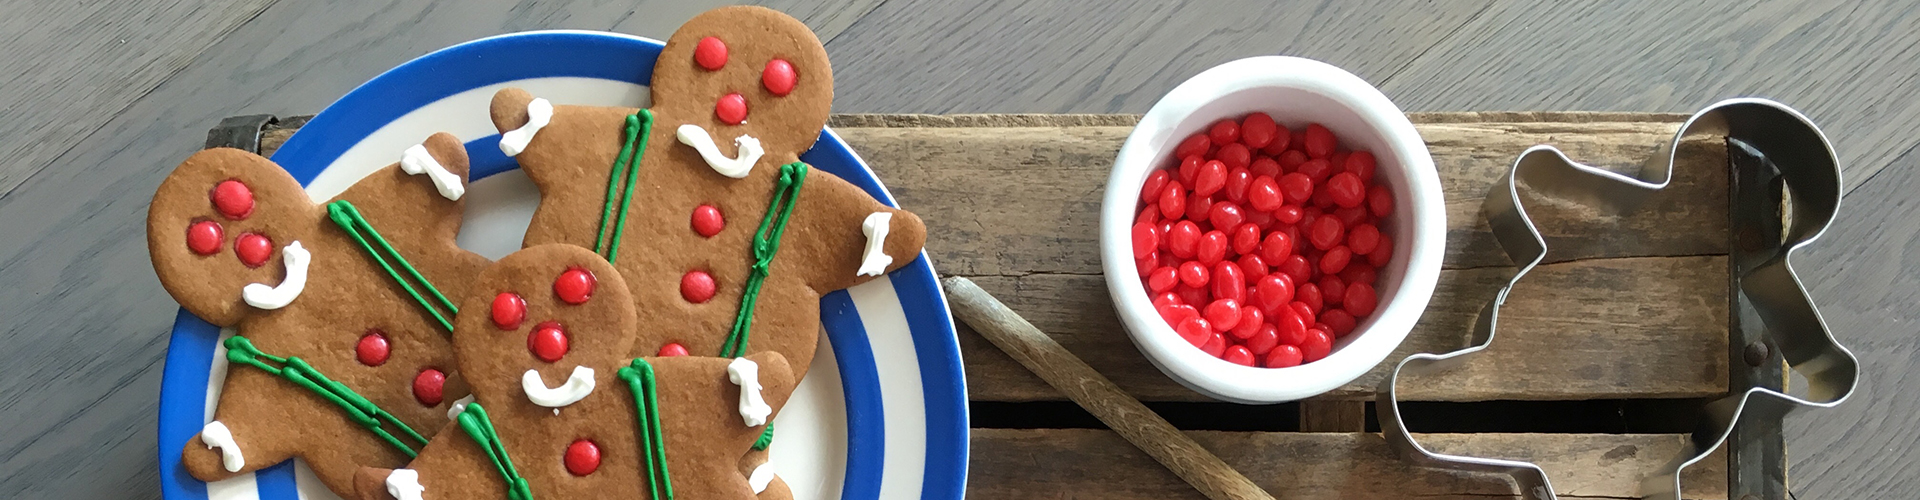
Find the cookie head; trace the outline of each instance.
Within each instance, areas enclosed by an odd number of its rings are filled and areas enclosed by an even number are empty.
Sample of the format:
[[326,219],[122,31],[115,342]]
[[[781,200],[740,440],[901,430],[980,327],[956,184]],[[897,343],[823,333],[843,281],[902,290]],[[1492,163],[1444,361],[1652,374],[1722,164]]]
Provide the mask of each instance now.
[[[556,244],[531,247],[509,255],[480,273],[455,323],[454,348],[462,374],[482,401],[499,401],[525,397],[537,405],[555,407],[570,404],[564,391],[586,370],[614,370],[621,366],[636,325],[633,302],[617,270],[598,255],[581,247]],[[584,378],[592,379],[591,371]]]
[[700,126],[722,143],[743,135],[757,138],[766,151],[800,153],[810,148],[825,124],[833,96],[831,68],[823,45],[804,23],[777,11],[760,7],[737,6],[710,10],[688,21],[670,38],[655,64],[652,85],[653,108],[670,128],[686,124]]
[[245,290],[257,283],[267,291],[298,274],[304,283],[304,254],[296,243],[314,229],[319,209],[292,176],[267,159],[235,148],[217,148],[197,152],[174,170],[159,186],[149,210],[147,238],[153,265],[164,287],[191,313],[217,325],[232,325],[247,314],[264,307],[249,304]]

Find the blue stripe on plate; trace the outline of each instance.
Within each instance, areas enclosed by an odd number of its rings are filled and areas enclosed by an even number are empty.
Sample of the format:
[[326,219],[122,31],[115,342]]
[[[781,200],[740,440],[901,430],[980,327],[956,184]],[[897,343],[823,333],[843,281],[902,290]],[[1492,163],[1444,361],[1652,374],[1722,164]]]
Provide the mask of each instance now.
[[284,498],[297,498],[298,493],[293,461],[289,460],[255,472],[256,488],[261,499],[282,498],[284,497],[274,495],[291,495]]
[[180,499],[189,498],[203,499],[207,497],[207,484],[189,475],[180,462],[187,441],[204,427],[205,402],[214,346],[219,335],[216,327],[181,309],[176,316],[175,327],[171,336],[164,366],[158,424],[161,486],[164,498]]
[[885,451],[884,415],[883,404],[879,397],[879,380],[875,361],[865,328],[850,294],[843,290],[829,293],[821,299],[821,320],[836,358],[847,400],[848,454],[841,498],[846,499],[866,499],[878,497],[883,475]]
[[[660,43],[626,35],[580,32],[533,32],[481,39],[438,51],[395,68],[358,87],[311,120],[272,157],[304,185],[347,150],[383,126],[420,107],[469,89],[520,79],[563,76],[598,78],[648,84]],[[964,485],[967,433],[964,379],[953,329],[932,271],[924,256],[893,276],[906,311],[920,363],[926,401],[928,456],[923,497],[960,499]],[[884,459],[884,419],[874,356],[849,295],[838,291],[822,299],[823,320],[840,367],[847,404],[849,451],[843,498],[860,499],[877,497]],[[163,384],[160,430],[163,489],[168,498],[206,498],[206,486],[179,468],[180,450],[205,420],[206,382],[218,329],[182,311],[173,333]],[[831,131],[824,131],[817,145],[801,159],[855,184],[890,206],[898,206],[870,171]],[[516,162],[497,151],[497,135],[468,142],[475,180],[518,167]],[[263,498],[295,498],[291,463],[261,471],[256,478]],[[641,64],[608,64],[604,61],[634,61]]]

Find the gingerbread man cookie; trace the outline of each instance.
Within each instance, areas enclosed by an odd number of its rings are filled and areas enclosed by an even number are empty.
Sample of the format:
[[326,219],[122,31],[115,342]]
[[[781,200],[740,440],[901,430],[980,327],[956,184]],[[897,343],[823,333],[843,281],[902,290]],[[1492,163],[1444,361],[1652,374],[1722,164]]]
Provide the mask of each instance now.
[[402,161],[373,172],[326,205],[315,204],[294,178],[266,158],[232,148],[209,149],[191,156],[162,182],[149,209],[148,242],[153,265],[163,286],[190,313],[235,332],[223,345],[230,363],[211,422],[185,446],[182,462],[193,477],[212,482],[302,456],[326,486],[337,493],[353,492],[352,475],[360,465],[403,465],[447,420],[447,407],[468,392],[455,368],[450,340],[454,307],[448,297],[461,295],[487,259],[456,247],[468,161],[460,140],[441,132],[401,154]]
[[677,327],[640,322],[623,276],[597,254],[578,246],[556,244],[531,247],[509,255],[480,274],[456,324],[454,347],[462,373],[473,386],[474,400],[458,409],[457,423],[447,427],[404,469],[363,468],[355,479],[361,499],[460,499],[673,498],[785,500],[791,496],[763,462],[746,460],[769,420],[784,406],[796,380],[783,356],[770,352],[735,358],[679,356],[635,359],[627,355],[637,331]]
[[654,66],[651,109],[557,105],[513,87],[496,93],[490,109],[504,152],[515,157],[541,193],[541,201],[525,237],[526,246],[563,242],[593,249],[614,263],[631,286],[642,324],[674,326],[643,330],[632,355],[647,356],[668,352],[727,357],[770,351],[782,354],[803,376],[813,358],[820,330],[819,297],[905,266],[919,255],[926,228],[916,215],[885,206],[854,185],[798,161],[822,132],[833,99],[832,75],[824,48],[806,25],[779,12],[759,7],[726,7],[705,12],[686,23],[669,39]]

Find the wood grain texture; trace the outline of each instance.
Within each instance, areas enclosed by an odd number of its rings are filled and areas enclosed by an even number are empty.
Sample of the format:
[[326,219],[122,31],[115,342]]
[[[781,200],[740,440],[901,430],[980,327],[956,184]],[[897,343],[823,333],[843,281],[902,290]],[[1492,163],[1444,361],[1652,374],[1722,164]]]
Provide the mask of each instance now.
[[1401,70],[1374,81],[1404,108],[1417,111],[1567,109],[1572,110],[1689,112],[1726,97],[1754,95],[1776,98],[1803,111],[1825,130],[1842,156],[1848,189],[1855,188],[1919,142],[1912,133],[1920,127],[1920,80],[1912,77],[1920,62],[1920,10],[1912,2],[1884,1],[1815,3],[1750,0],[1723,2],[1541,2],[1501,0]]
[[0,156],[8,160],[0,166],[0,196],[4,196],[99,128],[99,121],[118,112],[181,70],[196,54],[278,0],[231,0],[210,2],[8,2],[0,6],[0,33],[6,34],[5,57],[0,62],[0,107],[8,118],[0,124]]
[[[1397,458],[1379,435],[1358,433],[1290,433],[1187,431],[1188,435],[1278,497],[1294,499],[1385,499],[1418,498],[1463,499],[1518,498],[1510,481],[1501,476],[1471,474],[1411,467]],[[971,440],[973,457],[967,494],[974,498],[1202,498],[1111,431],[1067,429],[975,429]],[[1416,434],[1419,442],[1440,452],[1535,461],[1548,472],[1560,497],[1567,500],[1638,498],[1637,481],[1682,451],[1686,437],[1682,435],[1511,434]],[[1711,457],[1684,475],[1685,499],[1725,499],[1725,460]]]
[[827,44],[839,86],[835,111],[906,113],[999,112],[1093,113],[1143,112],[1167,90],[1209,66],[1244,57],[1279,53],[1327,60],[1369,79],[1380,79],[1411,60],[1485,6],[1486,0],[1418,3],[1311,1],[1160,2],[1137,0],[1091,4],[1067,0],[959,2],[932,0],[891,0],[872,12],[861,23]]
[[1103,376],[1067,351],[1050,337],[965,278],[954,277],[941,280],[956,319],[971,326],[1030,371],[1039,376],[1124,438],[1210,499],[1273,499],[1266,492]]

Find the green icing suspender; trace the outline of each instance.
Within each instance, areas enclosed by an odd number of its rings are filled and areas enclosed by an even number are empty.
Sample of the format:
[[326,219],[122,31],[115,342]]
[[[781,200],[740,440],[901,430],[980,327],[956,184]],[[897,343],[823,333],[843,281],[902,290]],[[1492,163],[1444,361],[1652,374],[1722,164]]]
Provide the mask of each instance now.
[[[326,204],[329,219],[348,233],[389,276],[397,283],[450,334],[454,329],[447,316],[458,313],[458,307],[435,287],[373,228],[349,201],[337,200]],[[433,297],[432,303],[409,281],[409,276]],[[447,313],[435,308],[436,304],[445,309]],[[405,270],[406,276],[401,275],[400,270]]]
[[[592,249],[611,263],[616,261],[635,182],[637,178],[640,158],[643,157],[654,119],[649,109],[642,109],[626,118],[623,145],[610,171],[601,221],[594,245]],[[612,239],[607,238],[610,224],[612,228]],[[619,194],[617,214],[615,194]]]
[[629,366],[617,370],[617,377],[627,382],[634,396],[638,426],[636,436],[640,449],[652,500],[671,500],[673,496],[672,485],[665,454],[665,442],[660,418],[658,397],[654,369],[645,359],[634,359]]
[[734,324],[718,356],[729,358],[740,357],[746,355],[753,314],[759,293],[770,271],[770,265],[779,248],[782,236],[791,216],[809,169],[808,165],[802,162],[795,162],[782,166],[770,206],[755,234],[752,249],[754,261]]
[[[422,447],[429,441],[396,418],[344,385],[329,379],[297,356],[279,357],[266,354],[258,349],[245,337],[235,336],[224,341],[229,362],[251,366],[283,378],[309,390],[345,410],[349,418],[377,435],[386,442],[410,457],[416,456],[417,452],[382,427],[382,423],[394,426]],[[267,362],[282,365],[277,367]]]
[[486,453],[507,485],[507,495],[510,500],[534,500],[528,482],[518,473],[486,412],[478,402],[468,404],[457,417],[457,422],[461,429],[477,443]]

